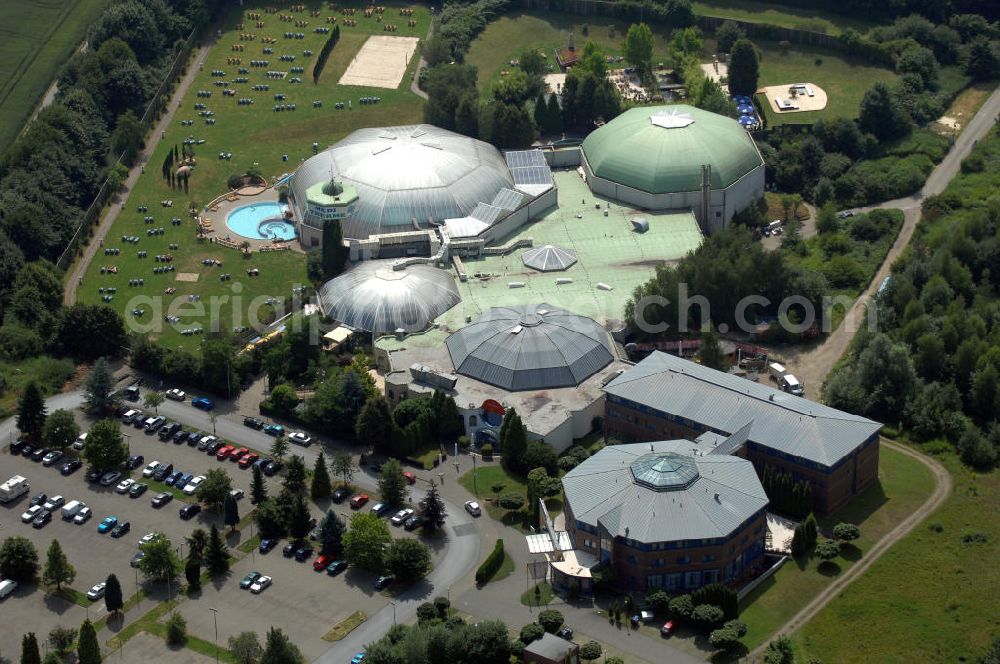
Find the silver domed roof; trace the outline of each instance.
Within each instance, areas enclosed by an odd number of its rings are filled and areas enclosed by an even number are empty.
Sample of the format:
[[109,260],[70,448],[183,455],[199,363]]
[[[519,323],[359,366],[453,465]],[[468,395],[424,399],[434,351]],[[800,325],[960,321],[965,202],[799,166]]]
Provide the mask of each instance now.
[[567,269],[577,262],[577,255],[574,251],[553,245],[546,245],[523,252],[522,259],[524,265],[540,271],[558,271]]
[[459,373],[510,391],[553,388],[577,385],[614,360],[609,334],[595,321],[546,304],[514,306],[492,308],[479,318],[450,336],[446,342],[455,369]]
[[680,490],[689,487],[699,476],[697,465],[692,457],[670,452],[658,453],[652,452],[641,457],[630,464],[630,469],[636,482],[653,490],[660,491]]
[[392,271],[389,261],[368,261],[359,264],[323,285],[318,292],[319,305],[325,315],[349,326],[376,334],[380,334],[402,329],[408,333],[424,330],[440,315],[458,303],[461,299],[453,277],[450,273],[435,267],[420,265],[411,266],[404,270]]
[[468,216],[478,204],[491,202],[502,188],[513,189],[514,184],[507,165],[499,151],[487,143],[431,125],[422,125],[359,129],[326,150],[306,160],[295,173],[291,186],[293,195],[300,207],[305,207],[306,189],[317,183],[335,179],[354,185],[359,198],[352,216],[343,220],[343,234],[345,238],[363,239],[375,234],[413,230],[413,220],[422,228],[429,227],[429,218],[437,221]]

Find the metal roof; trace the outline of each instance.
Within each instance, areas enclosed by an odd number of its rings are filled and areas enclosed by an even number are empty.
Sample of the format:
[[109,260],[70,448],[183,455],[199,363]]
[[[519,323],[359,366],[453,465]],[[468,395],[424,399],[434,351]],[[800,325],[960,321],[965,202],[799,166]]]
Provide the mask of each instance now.
[[646,106],[630,109],[591,133],[582,143],[582,151],[596,176],[649,193],[666,193],[696,191],[701,188],[701,165],[711,165],[711,189],[724,189],[764,162],[747,131],[730,118],[686,105],[669,106]]
[[540,639],[536,639],[525,646],[524,651],[536,655],[543,657],[548,660],[557,662],[561,662],[565,660],[567,655],[577,650],[579,646],[573,642],[564,639],[545,632]]
[[342,221],[345,238],[364,239],[373,234],[412,230],[414,219],[420,227],[427,227],[429,218],[436,221],[466,216],[481,202],[492,201],[502,189],[513,189],[514,181],[501,154],[487,143],[440,128],[425,125],[359,129],[327,150],[307,159],[294,174],[291,185],[293,196],[299,205],[304,205],[306,190],[315,183],[337,179],[354,186],[359,196],[354,213]]
[[[565,498],[575,519],[595,527],[600,526],[613,536],[649,543],[728,537],[748,519],[769,503],[751,462],[739,457],[720,455],[702,455],[694,443],[682,439],[658,442],[617,445],[605,447],[562,477]],[[653,472],[669,477],[680,469],[684,483],[671,485],[668,490],[653,488],[636,476],[635,469],[654,470],[658,464],[661,468]]]
[[346,272],[324,284],[318,292],[318,302],[324,314],[348,326],[378,334],[402,329],[409,333],[426,329],[435,318],[458,303],[460,298],[454,279],[449,272],[428,265],[415,265],[399,271],[392,270],[389,261],[366,261],[356,265]]
[[655,491],[667,491],[680,490],[688,487],[700,476],[696,465],[691,457],[672,453],[661,453],[649,452],[630,464],[630,469],[635,482]]
[[607,394],[659,411],[688,419],[721,433],[734,434],[752,420],[747,440],[790,455],[832,467],[878,431],[882,425],[871,420],[785,393],[769,386],[705,367],[678,357],[657,351],[609,383],[604,389]]
[[546,245],[523,252],[522,259],[524,265],[540,271],[559,271],[567,269],[577,262],[577,256],[574,251],[553,245]]
[[609,334],[595,321],[546,304],[493,308],[449,337],[446,342],[455,369],[459,373],[509,391],[540,389],[577,385],[615,359]]

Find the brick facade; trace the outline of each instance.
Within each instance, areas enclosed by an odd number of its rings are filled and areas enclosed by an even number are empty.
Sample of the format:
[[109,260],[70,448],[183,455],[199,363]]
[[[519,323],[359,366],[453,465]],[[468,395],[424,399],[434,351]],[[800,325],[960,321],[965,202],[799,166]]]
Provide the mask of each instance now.
[[[876,481],[878,472],[879,452],[879,436],[877,431],[833,467],[826,467],[810,461],[782,453],[768,446],[766,441],[749,441],[738,455],[751,461],[760,477],[766,464],[791,473],[794,478],[808,480],[812,486],[815,513],[825,515],[836,511],[845,505],[856,495]],[[682,418],[647,412],[613,399],[609,396],[605,408],[605,430],[607,435],[629,442],[639,442],[681,438],[694,438],[710,429],[696,422]],[[734,432],[716,432],[726,436]]]

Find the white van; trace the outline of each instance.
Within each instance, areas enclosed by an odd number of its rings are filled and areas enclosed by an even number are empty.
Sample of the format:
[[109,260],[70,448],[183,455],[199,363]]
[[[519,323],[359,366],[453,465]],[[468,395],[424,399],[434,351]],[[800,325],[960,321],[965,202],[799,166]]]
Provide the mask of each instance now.
[[121,417],[121,421],[126,424],[131,424],[133,420],[141,411],[133,409],[128,409]]
[[787,372],[784,366],[778,363],[774,362],[768,365],[768,372],[770,379],[780,384],[782,379]]
[[17,585],[15,581],[8,579],[0,582],[0,599],[5,599],[9,595],[16,589]]
[[782,220],[772,220],[765,228],[765,235],[777,235],[782,233]]
[[74,450],[80,451],[84,449],[88,434],[89,433],[85,432],[80,434],[72,446]]
[[804,392],[802,385],[794,375],[790,374],[785,374],[781,381],[781,387],[786,392],[798,396],[803,396]]
[[61,512],[62,519],[71,521],[80,510],[87,506],[84,502],[77,500],[73,500],[62,507]]

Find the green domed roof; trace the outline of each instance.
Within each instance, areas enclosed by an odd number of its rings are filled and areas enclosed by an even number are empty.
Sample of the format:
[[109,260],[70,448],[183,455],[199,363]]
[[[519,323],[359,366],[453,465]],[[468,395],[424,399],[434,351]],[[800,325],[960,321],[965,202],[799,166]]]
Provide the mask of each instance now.
[[685,105],[637,107],[629,110],[590,134],[583,142],[582,149],[595,176],[653,194],[693,191],[700,189],[702,164],[711,165],[711,189],[724,189],[762,163],[762,159],[748,133],[734,119]]

